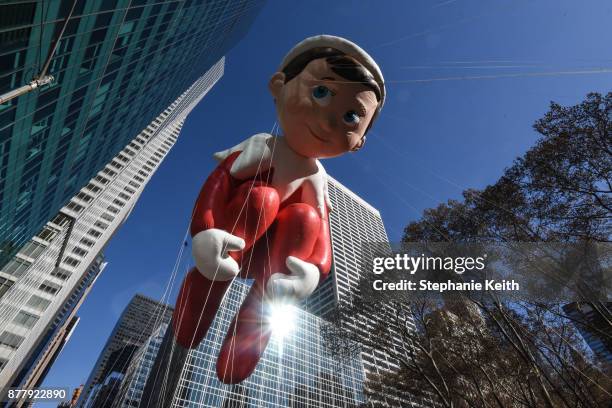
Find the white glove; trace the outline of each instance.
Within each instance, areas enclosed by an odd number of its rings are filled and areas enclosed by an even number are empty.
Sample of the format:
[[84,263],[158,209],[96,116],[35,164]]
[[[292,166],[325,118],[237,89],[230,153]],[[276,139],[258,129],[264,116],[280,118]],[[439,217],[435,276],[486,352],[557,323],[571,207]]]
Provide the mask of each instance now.
[[313,264],[292,256],[286,258],[286,265],[292,274],[275,273],[271,275],[266,285],[266,297],[277,302],[297,302],[306,299],[316,288],[318,284],[320,273],[318,268]]
[[203,276],[212,281],[225,281],[233,279],[238,275],[240,268],[238,264],[227,252],[241,250],[245,247],[245,241],[241,238],[233,235],[223,230],[213,228],[199,232],[192,239],[192,253],[197,268]]

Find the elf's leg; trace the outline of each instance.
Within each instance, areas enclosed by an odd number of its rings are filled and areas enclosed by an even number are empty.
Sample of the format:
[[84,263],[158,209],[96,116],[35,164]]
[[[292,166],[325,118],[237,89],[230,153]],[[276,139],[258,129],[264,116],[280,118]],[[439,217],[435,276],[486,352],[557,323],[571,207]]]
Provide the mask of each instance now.
[[[279,211],[277,218],[271,229],[269,258],[267,262],[262,262],[267,266],[258,272],[252,287],[228,330],[217,361],[217,375],[222,382],[230,384],[241,382],[252,373],[265,349],[271,335],[270,325],[266,317],[269,313],[271,294],[265,294],[266,283],[271,275],[278,272],[290,274],[285,263],[288,256],[294,256],[303,260],[308,258],[312,253],[320,228],[321,219],[317,211],[309,205],[301,203],[295,203],[287,206]],[[267,255],[267,251],[261,251],[262,254]]]
[[[183,282],[177,299],[172,321],[176,340],[182,346],[188,348],[196,348],[206,334],[215,316],[219,306],[233,279],[219,276],[217,268],[199,271],[194,266]],[[246,182],[237,188],[222,214],[215,214],[224,230],[231,234],[244,239],[246,247],[241,251],[230,252],[229,255],[240,264],[243,253],[251,248],[256,240],[268,229],[277,215],[279,202],[277,191],[273,188],[265,186],[260,182]]]

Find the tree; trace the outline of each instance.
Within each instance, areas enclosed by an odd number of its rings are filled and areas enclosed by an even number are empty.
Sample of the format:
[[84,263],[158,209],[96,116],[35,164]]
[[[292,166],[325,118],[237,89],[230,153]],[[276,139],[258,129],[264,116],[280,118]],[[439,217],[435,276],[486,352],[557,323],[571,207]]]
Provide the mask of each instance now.
[[570,107],[563,107],[553,102],[548,113],[534,124],[534,128],[542,136],[524,156],[517,158],[498,181],[482,190],[467,189],[463,194],[464,201],[452,200],[424,212],[422,219],[410,223],[405,229],[404,241],[455,241],[476,240],[515,241],[551,241],[574,242],[578,240],[591,240],[601,242],[610,242],[612,231],[612,93],[602,96],[596,93],[590,93],[582,104]]
[[[357,295],[353,302],[338,309],[330,332],[326,334],[336,352],[346,346],[340,339],[349,338],[371,348],[383,349],[399,363],[399,371],[369,378],[370,393],[394,389],[437,401],[445,407],[604,407],[612,398],[612,385],[605,369],[585,347],[576,327],[594,330],[605,339],[612,339],[612,316],[605,303],[584,299],[599,315],[604,324],[597,327],[566,314],[562,304],[493,298],[485,301],[464,295],[452,300],[406,299],[395,302],[365,300]],[[452,200],[424,212],[422,218],[407,225],[402,242],[503,243],[519,242],[570,243],[609,243],[612,230],[612,92],[604,96],[592,92],[581,104],[567,108],[552,102],[549,111],[533,127],[541,136],[534,146],[521,157],[516,159],[497,182],[481,190],[469,189],[463,192],[463,200]],[[348,330],[349,322],[385,308],[395,311],[368,334]],[[405,347],[399,349],[392,345],[399,335]],[[416,331],[407,325],[406,321],[413,321]]]

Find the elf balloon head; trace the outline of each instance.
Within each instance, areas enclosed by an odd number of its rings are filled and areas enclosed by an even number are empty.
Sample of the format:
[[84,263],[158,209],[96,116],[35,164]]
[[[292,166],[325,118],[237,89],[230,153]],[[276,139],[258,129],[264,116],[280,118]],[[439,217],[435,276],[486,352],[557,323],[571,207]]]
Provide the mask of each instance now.
[[313,158],[326,158],[338,156],[346,152],[359,150],[365,143],[365,136],[383,106],[385,98],[385,88],[383,76],[377,64],[362,48],[344,38],[327,35],[319,35],[305,39],[299,43],[285,56],[277,72],[270,79],[269,88],[274,98],[280,125],[288,145],[300,155]]

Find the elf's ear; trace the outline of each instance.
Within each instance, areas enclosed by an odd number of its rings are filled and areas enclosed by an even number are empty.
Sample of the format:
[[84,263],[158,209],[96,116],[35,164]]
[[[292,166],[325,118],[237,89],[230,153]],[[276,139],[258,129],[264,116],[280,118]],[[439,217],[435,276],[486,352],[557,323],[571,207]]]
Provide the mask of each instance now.
[[364,135],[354,147],[349,151],[354,152],[355,152],[361,149],[364,145],[366,141],[366,135]]
[[281,72],[276,72],[271,78],[268,85],[270,92],[275,100],[279,98],[282,89],[285,83],[285,74]]

